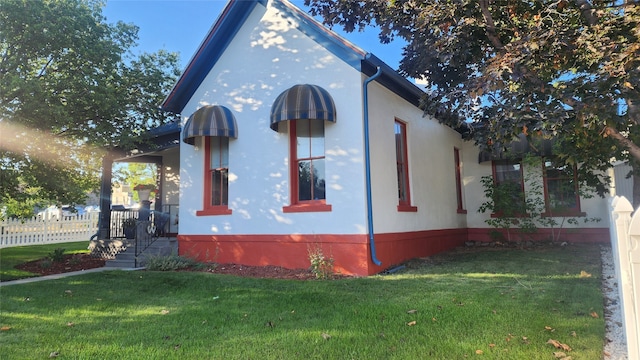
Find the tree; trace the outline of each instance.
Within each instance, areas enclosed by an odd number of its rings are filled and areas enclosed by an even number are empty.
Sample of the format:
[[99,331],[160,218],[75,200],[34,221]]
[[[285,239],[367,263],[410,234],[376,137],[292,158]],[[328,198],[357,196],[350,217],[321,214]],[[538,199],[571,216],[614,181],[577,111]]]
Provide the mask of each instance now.
[[[378,25],[380,42],[387,43],[397,37],[406,41],[399,71],[405,76],[426,79],[429,85],[429,93],[422,105],[425,112],[454,127],[469,125],[471,136],[479,146],[485,148],[508,143],[521,132],[530,137],[555,137],[558,141],[556,152],[567,163],[583,163],[581,176],[592,185],[599,183],[599,193],[604,193],[606,179],[596,171],[609,168],[611,157],[628,158],[636,169],[640,169],[640,80],[640,5],[634,0],[544,0],[532,1],[510,0],[442,0],[424,1],[402,0],[305,0],[313,16],[321,16],[328,26],[340,25],[347,31],[361,30],[368,25]],[[636,203],[640,203],[640,192],[635,192]]]
[[159,105],[179,75],[177,54],[164,51],[134,56],[130,49],[136,44],[138,28],[134,25],[122,23],[108,24],[102,14],[102,2],[91,0],[1,0],[0,5],[0,148],[0,205],[35,198],[56,203],[82,203],[88,190],[97,188],[101,154],[110,149],[128,150],[146,129],[167,122],[167,115],[159,110]]

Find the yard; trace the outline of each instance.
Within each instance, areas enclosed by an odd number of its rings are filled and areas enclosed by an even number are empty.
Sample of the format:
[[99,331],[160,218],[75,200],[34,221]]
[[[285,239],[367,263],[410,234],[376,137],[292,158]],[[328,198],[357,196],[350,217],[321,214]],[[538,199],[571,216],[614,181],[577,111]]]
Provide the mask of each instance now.
[[108,271],[37,283],[1,287],[0,341],[4,358],[12,359],[57,357],[61,359],[88,358],[133,359],[211,359],[401,359],[422,358],[445,359],[480,358],[503,359],[552,359],[561,352],[575,359],[603,359],[604,327],[600,247],[586,246],[544,247],[525,250],[488,248],[459,250],[407,263],[406,268],[393,274],[333,280],[297,280],[263,279],[197,272]]

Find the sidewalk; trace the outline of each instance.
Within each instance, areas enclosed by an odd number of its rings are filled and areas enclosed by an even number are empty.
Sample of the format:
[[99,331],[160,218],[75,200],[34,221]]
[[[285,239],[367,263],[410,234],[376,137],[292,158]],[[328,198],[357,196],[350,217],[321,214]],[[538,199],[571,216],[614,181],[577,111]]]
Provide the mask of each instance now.
[[0,287],[11,285],[23,284],[48,280],[52,280],[90,273],[108,271],[113,270],[132,271],[145,269],[143,268],[122,268],[104,267],[99,268],[95,268],[86,270],[71,272],[57,274],[37,277],[34,277],[9,281],[0,282]]

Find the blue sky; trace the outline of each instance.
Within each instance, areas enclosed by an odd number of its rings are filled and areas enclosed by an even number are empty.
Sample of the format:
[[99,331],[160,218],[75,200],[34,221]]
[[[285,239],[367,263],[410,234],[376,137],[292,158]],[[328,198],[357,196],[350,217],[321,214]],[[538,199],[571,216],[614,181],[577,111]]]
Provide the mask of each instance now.
[[[108,0],[102,12],[110,24],[121,20],[127,23],[133,23],[139,27],[139,45],[133,52],[153,52],[163,49],[180,53],[181,65],[183,70],[193,54],[226,4],[227,0]],[[369,28],[363,33],[346,34],[337,28],[335,30],[358,46],[369,52],[373,53],[393,68],[397,69],[401,56],[401,43],[385,45],[379,43],[376,29]],[[293,0],[292,3],[306,11],[303,4],[304,0]]]

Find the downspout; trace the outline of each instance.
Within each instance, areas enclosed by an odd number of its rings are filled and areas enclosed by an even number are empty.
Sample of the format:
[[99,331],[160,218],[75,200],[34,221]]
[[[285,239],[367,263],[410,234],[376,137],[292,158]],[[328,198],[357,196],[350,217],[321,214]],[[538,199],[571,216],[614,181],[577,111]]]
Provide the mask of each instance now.
[[374,264],[379,266],[383,263],[376,258],[376,251],[374,237],[374,235],[372,201],[371,170],[369,136],[369,123],[368,100],[368,84],[379,76],[382,71],[381,67],[377,67],[377,70],[375,74],[365,80],[363,84],[363,96],[364,100],[363,103],[364,129],[365,151],[365,162],[366,182],[367,200],[368,222],[368,227],[371,257]]

